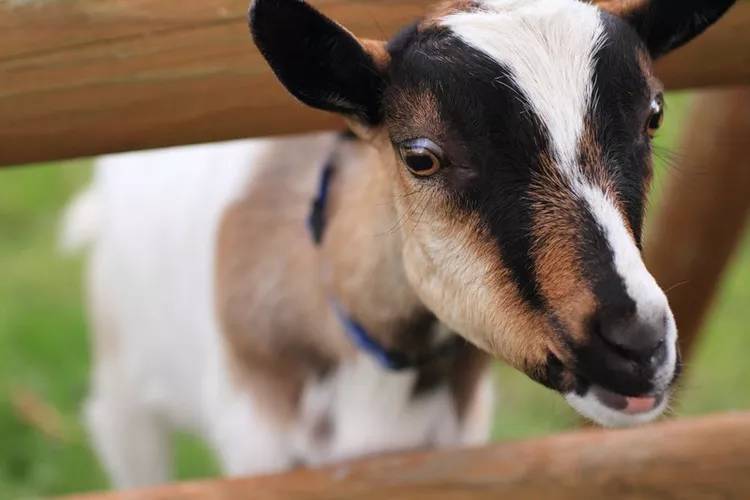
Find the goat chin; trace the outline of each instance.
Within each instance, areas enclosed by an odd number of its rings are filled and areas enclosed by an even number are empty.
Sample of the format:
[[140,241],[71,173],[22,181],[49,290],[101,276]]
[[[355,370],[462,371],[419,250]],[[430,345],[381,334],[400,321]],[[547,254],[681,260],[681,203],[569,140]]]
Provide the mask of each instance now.
[[570,393],[565,395],[566,402],[584,417],[602,426],[612,428],[630,427],[651,422],[661,416],[667,408],[669,403],[669,398],[665,396],[661,397],[656,405],[650,410],[637,413],[630,413],[623,411],[612,409],[604,404],[589,390],[585,395],[581,396],[575,393]]

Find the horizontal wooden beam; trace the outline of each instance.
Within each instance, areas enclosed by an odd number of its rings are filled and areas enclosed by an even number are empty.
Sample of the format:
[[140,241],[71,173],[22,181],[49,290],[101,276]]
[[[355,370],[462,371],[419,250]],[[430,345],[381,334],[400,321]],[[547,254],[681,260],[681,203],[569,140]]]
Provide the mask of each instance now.
[[635,499],[658,498],[700,499],[709,498],[750,498],[750,413],[737,413],[691,420],[676,421],[635,429],[616,431],[590,430],[526,442],[503,444],[482,449],[387,456],[319,470],[304,470],[276,476],[179,484],[132,492],[70,497],[79,500],[245,499],[264,500],[298,499],[363,500],[445,500],[454,499],[495,500],[499,498],[553,498],[557,500],[600,498],[622,498]]
[[[173,0],[43,0],[0,3],[0,166],[182,144],[305,131],[341,126],[336,117],[304,108],[285,93],[250,42],[245,19],[249,0],[202,0],[198,3]],[[658,71],[671,88],[750,82],[750,3],[744,2],[701,39],[663,60]],[[319,0],[311,2],[361,36],[384,38],[425,12],[432,0]]]
[[[245,137],[299,132],[341,126],[333,115],[311,111],[292,99],[277,82],[250,40],[245,17],[250,0],[212,0],[190,1],[166,0],[54,0],[9,8],[7,1],[0,4],[0,164],[13,164]],[[364,37],[385,37],[423,13],[427,0],[321,0],[311,2]]]

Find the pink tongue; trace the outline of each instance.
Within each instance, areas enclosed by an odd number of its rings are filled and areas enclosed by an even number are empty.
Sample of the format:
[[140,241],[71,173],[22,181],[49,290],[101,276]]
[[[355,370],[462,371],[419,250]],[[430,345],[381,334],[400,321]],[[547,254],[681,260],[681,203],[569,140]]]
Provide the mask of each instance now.
[[644,397],[640,398],[634,397],[626,397],[627,405],[624,411],[629,414],[635,414],[644,413],[649,411],[653,409],[656,405],[657,401],[657,397]]

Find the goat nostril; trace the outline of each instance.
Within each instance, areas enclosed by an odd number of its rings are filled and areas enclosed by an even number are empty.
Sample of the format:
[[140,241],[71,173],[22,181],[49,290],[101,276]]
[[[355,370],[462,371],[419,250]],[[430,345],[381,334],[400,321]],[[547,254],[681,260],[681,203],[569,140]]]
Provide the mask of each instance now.
[[666,329],[642,321],[638,318],[629,318],[610,321],[601,321],[601,318],[597,323],[597,333],[606,345],[623,357],[640,362],[648,362],[655,365],[665,361],[667,352],[666,337]]

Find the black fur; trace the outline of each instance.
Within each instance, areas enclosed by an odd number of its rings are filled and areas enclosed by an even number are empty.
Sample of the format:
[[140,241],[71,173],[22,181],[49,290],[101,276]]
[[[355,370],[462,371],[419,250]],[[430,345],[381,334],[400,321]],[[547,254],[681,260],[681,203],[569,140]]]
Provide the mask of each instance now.
[[381,118],[380,103],[384,82],[373,61],[356,39],[334,22],[321,14],[307,3],[297,0],[257,0],[252,4],[249,14],[249,22],[254,41],[279,79],[294,96],[309,106],[354,116],[370,124],[377,124]]
[[607,43],[599,52],[595,70],[596,78],[597,108],[591,110],[589,120],[592,124],[597,144],[606,145],[604,156],[600,160],[608,170],[608,175],[614,182],[618,196],[624,205],[628,220],[640,248],[645,204],[646,190],[651,174],[651,145],[646,128],[650,115],[650,102],[655,97],[638,62],[638,51],[644,48],[636,34],[622,20],[606,14],[602,14],[607,36]]
[[566,369],[562,362],[554,355],[550,353],[548,353],[547,360],[541,371],[532,374],[532,379],[548,388],[561,392],[568,392],[572,389],[565,386],[565,376]]
[[736,0],[650,0],[644,3],[644,7],[629,13],[626,18],[645,41],[652,57],[657,58],[693,39],[704,31],[715,22],[734,4]]

